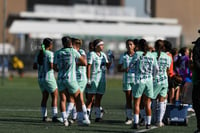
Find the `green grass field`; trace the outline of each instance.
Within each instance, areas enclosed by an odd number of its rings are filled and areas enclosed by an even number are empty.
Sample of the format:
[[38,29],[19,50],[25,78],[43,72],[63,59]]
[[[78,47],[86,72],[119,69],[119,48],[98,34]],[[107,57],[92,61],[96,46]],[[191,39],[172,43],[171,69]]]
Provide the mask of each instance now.
[[[49,122],[45,123],[41,122],[40,107],[41,93],[38,87],[37,80],[36,78],[24,77],[26,78],[15,78],[11,81],[4,79],[4,85],[0,84],[0,133],[60,133],[64,133],[68,132],[72,133],[81,132],[92,133],[96,132],[105,133],[119,133],[132,132],[130,133],[138,132],[161,133],[161,132],[168,133],[192,133],[196,128],[196,124],[195,117],[189,118],[189,126],[166,126],[161,128],[157,128],[147,131],[142,127],[138,130],[131,129],[131,126],[126,126],[124,123],[125,117],[124,108],[125,98],[121,88],[122,81],[119,79],[108,79],[107,84],[107,88],[106,93],[103,98],[102,105],[106,112],[103,118],[103,122],[99,123],[94,123],[94,119],[92,119],[92,124],[87,127],[81,127],[74,124],[69,127],[65,127],[60,123],[53,123]],[[50,101],[48,104],[48,110],[49,118],[51,115]]]

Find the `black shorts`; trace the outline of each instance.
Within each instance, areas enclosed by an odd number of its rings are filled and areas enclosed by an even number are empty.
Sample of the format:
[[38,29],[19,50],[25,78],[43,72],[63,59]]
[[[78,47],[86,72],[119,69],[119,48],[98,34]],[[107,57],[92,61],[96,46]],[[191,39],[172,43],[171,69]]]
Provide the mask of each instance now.
[[169,89],[176,88],[177,86],[181,86],[182,82],[177,81],[174,77],[175,76],[171,77],[168,77],[168,81]]

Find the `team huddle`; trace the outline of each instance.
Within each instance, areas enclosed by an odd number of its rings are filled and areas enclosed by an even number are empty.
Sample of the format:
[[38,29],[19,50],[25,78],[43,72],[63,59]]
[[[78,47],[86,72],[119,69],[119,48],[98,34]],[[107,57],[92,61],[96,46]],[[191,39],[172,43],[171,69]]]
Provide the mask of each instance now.
[[[58,115],[57,107],[58,91],[60,96],[60,108],[62,116],[62,120],[65,126],[67,126],[72,123],[77,120],[78,125],[88,125],[91,123],[89,119],[90,114],[92,106],[94,106],[96,117],[95,122],[101,121],[102,119],[101,99],[105,92],[106,83],[106,69],[109,69],[111,62],[109,62],[106,55],[102,52],[104,44],[102,40],[98,39],[94,40],[90,45],[90,52],[86,55],[84,50],[80,49],[82,42],[80,39],[72,38],[66,36],[62,38],[63,49],[62,48],[54,53],[51,51],[53,46],[53,41],[49,38],[45,38],[41,46],[42,48],[36,56],[34,65],[33,66],[34,69],[38,69],[38,81],[42,94],[41,109],[43,121],[47,121],[47,110],[46,106],[49,93],[51,94],[52,98],[52,122],[58,122],[57,113]],[[54,71],[58,72],[57,83],[54,75]],[[87,100],[85,105],[83,94],[85,91]],[[73,117],[71,121],[69,121],[69,116],[73,111]]]
[[[62,43],[63,47],[54,53],[52,52],[53,42],[51,38],[45,38],[41,46],[41,50],[37,53],[34,62],[33,68],[38,70],[38,81],[42,94],[41,109],[43,121],[47,121],[47,102],[49,94],[52,96],[52,122],[59,122],[57,105],[58,93],[60,98],[60,109],[64,126],[68,126],[76,121],[78,125],[90,125],[91,123],[90,119],[92,110],[95,112],[95,122],[101,122],[103,116],[101,104],[101,101],[106,89],[106,72],[110,67],[113,61],[114,56],[111,54],[106,55],[103,51],[104,47],[104,43],[102,39],[97,39],[89,43],[89,51],[86,55],[85,50],[81,49],[82,41],[76,38],[72,38],[68,36],[64,36],[62,39]],[[175,48],[171,55],[172,47],[171,42],[164,40],[157,40],[155,43],[153,52],[149,47],[147,41],[144,39],[128,39],[126,42],[126,52],[121,53],[117,68],[118,72],[123,72],[123,88],[126,98],[126,107],[125,105],[126,119],[125,124],[132,125],[132,129],[138,129],[140,125],[145,125],[147,129],[151,128],[151,125],[154,124],[160,127],[164,125],[162,121],[165,113],[167,100],[171,103],[176,103],[179,99],[180,91],[185,82],[191,79],[191,71],[189,71],[189,48],[182,48],[178,53]],[[53,72],[57,72],[57,79],[56,79]],[[86,98],[86,103],[84,100],[84,93]]]

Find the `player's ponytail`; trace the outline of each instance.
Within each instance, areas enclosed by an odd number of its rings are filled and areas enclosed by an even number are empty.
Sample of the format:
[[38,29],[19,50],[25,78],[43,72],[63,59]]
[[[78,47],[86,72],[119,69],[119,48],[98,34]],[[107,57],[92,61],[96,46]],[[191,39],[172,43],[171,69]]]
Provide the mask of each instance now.
[[164,42],[163,41],[159,39],[159,41],[158,39],[155,43],[155,46],[154,46],[157,52],[158,56],[157,57],[157,61],[159,58],[161,53],[164,49]]
[[89,51],[95,51],[93,43],[93,41],[90,41],[89,44]]
[[39,65],[43,65],[43,61],[44,55],[46,48],[48,48],[52,42],[52,39],[48,38],[46,38],[42,41],[44,42],[41,44],[41,49],[38,56],[37,61]]
[[144,52],[143,55],[144,56],[145,56],[149,49],[147,41],[144,39],[140,39],[139,42],[139,50]]

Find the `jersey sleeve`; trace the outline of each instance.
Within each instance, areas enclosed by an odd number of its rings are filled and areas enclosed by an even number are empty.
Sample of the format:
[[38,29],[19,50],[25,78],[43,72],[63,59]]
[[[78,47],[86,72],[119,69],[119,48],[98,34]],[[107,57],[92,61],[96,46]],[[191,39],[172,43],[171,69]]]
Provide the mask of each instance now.
[[131,64],[135,64],[139,58],[141,56],[136,52],[133,56],[132,61],[131,59]]
[[87,56],[86,55],[85,51],[81,49],[80,51],[79,49],[79,53],[83,56]]
[[73,51],[75,58],[79,59],[81,56],[81,55],[77,50],[73,49]]
[[170,68],[170,66],[172,62],[171,58],[167,55],[166,55],[168,59],[167,62],[167,68]]
[[54,56],[53,52],[49,52],[48,57],[48,62],[53,63]]

